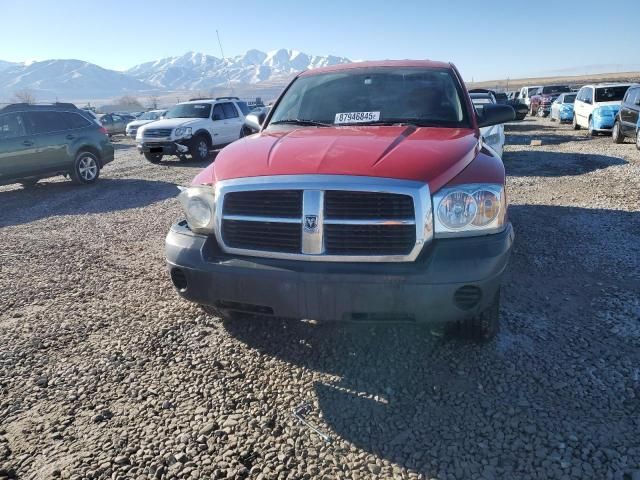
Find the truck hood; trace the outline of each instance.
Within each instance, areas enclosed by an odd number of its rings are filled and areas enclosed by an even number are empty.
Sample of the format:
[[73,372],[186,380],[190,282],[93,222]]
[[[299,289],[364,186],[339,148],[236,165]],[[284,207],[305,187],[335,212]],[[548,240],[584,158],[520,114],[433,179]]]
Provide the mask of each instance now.
[[127,127],[139,127],[156,121],[158,120],[136,120],[127,124]]
[[370,176],[413,180],[428,183],[432,192],[436,191],[456,176],[475,158],[479,151],[478,135],[474,129],[442,128],[419,128],[408,126],[362,126],[358,127],[332,127],[286,128],[264,132],[245,138],[228,146],[221,151],[214,162],[194,179],[194,184],[211,184],[223,180],[256,176],[310,174]]
[[179,127],[188,127],[201,122],[201,121],[207,119],[195,118],[173,118],[169,119],[165,119],[153,121],[153,128],[159,128],[166,129],[170,128],[173,129]]

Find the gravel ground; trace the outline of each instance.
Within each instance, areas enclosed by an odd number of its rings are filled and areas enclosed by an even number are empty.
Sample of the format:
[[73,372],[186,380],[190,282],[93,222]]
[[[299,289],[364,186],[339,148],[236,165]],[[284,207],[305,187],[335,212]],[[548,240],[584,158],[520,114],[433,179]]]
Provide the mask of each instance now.
[[[187,184],[203,165],[172,162],[159,166],[148,164],[124,141],[117,144],[117,157],[94,187],[76,187],[63,180],[47,181],[28,191],[15,186],[0,187],[0,479],[194,478],[322,478],[527,479],[580,478],[640,480],[640,154],[631,143],[615,146],[609,137],[588,138],[585,133],[538,118],[509,125],[505,161],[516,241],[503,293],[501,333],[495,341],[482,345],[431,335],[412,325],[338,326],[246,320],[223,324],[175,295],[163,266],[163,239],[171,223],[180,217],[175,184]],[[291,410],[303,402],[310,404],[309,421],[332,438],[331,444],[292,417]],[[542,139],[543,146],[529,146],[531,139]]]

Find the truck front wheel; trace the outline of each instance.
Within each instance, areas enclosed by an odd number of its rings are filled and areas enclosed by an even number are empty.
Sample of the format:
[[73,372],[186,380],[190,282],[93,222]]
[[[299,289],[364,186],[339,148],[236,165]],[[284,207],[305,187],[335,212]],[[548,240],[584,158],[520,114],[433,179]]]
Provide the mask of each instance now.
[[469,338],[476,341],[485,342],[489,341],[497,335],[499,328],[500,294],[500,290],[498,290],[491,305],[478,315],[464,321],[459,325],[461,335],[466,338]]
[[151,163],[156,164],[160,163],[163,157],[163,155],[162,154],[152,153],[146,152],[145,154],[144,152],[145,159]]
[[223,309],[218,308],[208,305],[199,305],[205,313],[211,316],[216,317],[223,321],[230,321],[236,318],[233,312]]
[[203,161],[207,159],[209,155],[210,145],[208,139],[203,135],[198,135],[194,137],[189,146],[189,152],[193,160],[199,162]]

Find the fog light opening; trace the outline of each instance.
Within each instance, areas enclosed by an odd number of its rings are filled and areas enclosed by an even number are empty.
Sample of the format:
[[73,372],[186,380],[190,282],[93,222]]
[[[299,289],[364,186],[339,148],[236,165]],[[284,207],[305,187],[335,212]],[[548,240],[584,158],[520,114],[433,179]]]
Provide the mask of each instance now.
[[473,308],[479,304],[482,297],[482,291],[479,287],[471,285],[466,285],[457,289],[454,294],[454,302],[457,307],[463,310],[469,310]]
[[178,291],[183,292],[187,290],[188,283],[187,278],[183,270],[174,267],[171,271],[171,279],[175,287]]

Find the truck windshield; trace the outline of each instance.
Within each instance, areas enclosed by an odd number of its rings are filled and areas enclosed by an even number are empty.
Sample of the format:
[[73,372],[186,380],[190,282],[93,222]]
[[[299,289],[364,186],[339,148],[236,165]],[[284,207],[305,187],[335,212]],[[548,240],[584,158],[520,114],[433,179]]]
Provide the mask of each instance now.
[[567,86],[546,86],[542,88],[542,94],[555,94],[569,92],[570,88]]
[[313,126],[352,125],[409,123],[421,126],[452,127],[471,127],[459,84],[449,69],[421,68],[398,68],[382,67],[355,69],[332,73],[317,74],[299,77],[288,89],[274,111],[270,124],[293,124]]
[[595,101],[600,102],[621,101],[623,98],[629,86],[614,86],[610,87],[597,88],[595,94]]
[[140,120],[154,120],[158,119],[161,115],[161,113],[159,112],[146,112],[138,117],[137,119]]
[[211,112],[211,104],[206,104],[179,104],[170,108],[165,115],[166,119],[175,118],[208,118]]

